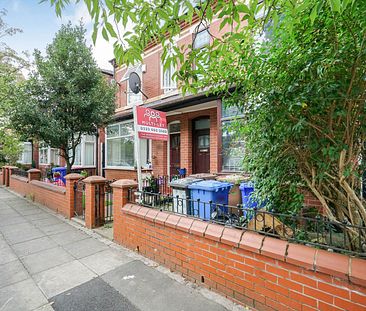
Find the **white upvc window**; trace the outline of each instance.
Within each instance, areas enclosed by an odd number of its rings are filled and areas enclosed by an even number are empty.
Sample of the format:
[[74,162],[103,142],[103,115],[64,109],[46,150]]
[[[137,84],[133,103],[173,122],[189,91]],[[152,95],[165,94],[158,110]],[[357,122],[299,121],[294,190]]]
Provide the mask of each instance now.
[[18,160],[18,163],[25,164],[32,164],[32,143],[30,142],[24,142],[21,144],[22,152]]
[[92,135],[82,135],[80,144],[77,145],[75,151],[75,158],[73,166],[92,167],[96,165],[95,161],[96,157],[96,137]]
[[52,164],[55,165],[59,165],[60,161],[60,159],[59,150],[55,148],[52,148],[43,143],[41,143],[39,149],[39,163],[44,165],[48,165]]
[[177,89],[176,80],[172,78],[176,70],[174,64],[171,64],[165,71],[164,68],[163,61],[161,64],[161,88],[163,89],[164,93],[168,93],[173,91]]
[[[118,168],[133,169],[136,164],[134,153],[134,131],[133,120],[109,125],[106,130],[106,164],[107,168]],[[151,144],[150,140],[140,139],[140,150],[139,154],[142,167],[148,168],[151,161]]]
[[202,49],[209,45],[210,45],[210,37],[209,29],[207,28],[204,29],[199,31],[195,34],[193,45],[193,49]]

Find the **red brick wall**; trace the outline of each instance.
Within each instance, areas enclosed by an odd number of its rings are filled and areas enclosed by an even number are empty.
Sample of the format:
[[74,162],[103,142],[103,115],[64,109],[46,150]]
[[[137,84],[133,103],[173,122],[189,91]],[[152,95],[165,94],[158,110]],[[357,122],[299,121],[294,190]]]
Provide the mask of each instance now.
[[10,180],[9,187],[14,191],[24,196],[28,196],[36,202],[46,206],[54,211],[59,213],[67,217],[68,215],[67,209],[68,207],[68,203],[66,199],[66,192],[65,188],[57,186],[51,184],[47,184],[40,181],[33,180],[29,183],[27,178],[11,175]]
[[120,179],[128,179],[137,180],[137,172],[133,170],[129,170],[111,169],[105,169],[105,177],[107,180]]
[[114,237],[117,242],[158,262],[181,274],[186,278],[221,294],[239,303],[261,310],[366,310],[366,261],[301,245],[294,244],[253,233],[212,224],[131,204],[128,204],[118,211]]

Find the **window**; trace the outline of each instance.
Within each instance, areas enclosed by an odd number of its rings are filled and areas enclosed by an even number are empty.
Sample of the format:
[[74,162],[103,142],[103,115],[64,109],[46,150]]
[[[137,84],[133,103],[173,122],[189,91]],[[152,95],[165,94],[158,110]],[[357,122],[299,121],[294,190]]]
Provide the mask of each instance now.
[[161,84],[162,88],[164,91],[164,93],[167,93],[173,91],[177,88],[176,83],[176,82],[172,77],[176,70],[175,71],[175,66],[172,64],[170,65],[168,69],[164,70],[164,67],[162,62],[161,67],[161,75],[162,79]]
[[[210,34],[208,28],[205,29],[198,32],[194,35],[193,45],[193,49],[195,50],[199,50],[196,55],[197,59],[195,61],[194,65],[194,69],[204,71],[204,72],[208,70],[209,64],[209,58],[207,54],[206,53],[207,49],[206,47],[210,45]],[[201,74],[197,74],[197,79],[202,79],[203,75]]]
[[200,31],[195,34],[193,45],[193,49],[201,49],[209,45],[210,43],[210,34],[208,28],[205,29]]
[[24,142],[21,144],[22,152],[18,160],[19,163],[24,164],[31,164],[32,162],[32,143],[30,142]]
[[39,149],[39,162],[40,164],[51,165],[49,164],[59,165],[60,160],[59,151],[58,149],[54,148],[52,148],[43,143],[41,143]]
[[[135,167],[134,144],[134,136],[133,121],[128,121],[130,122],[125,122],[108,126],[107,129],[106,150],[107,148],[106,159],[107,167],[133,168]],[[140,150],[139,154],[142,167],[148,167],[148,163],[151,162],[150,153],[150,141],[145,139],[140,139]]]
[[221,121],[222,129],[222,171],[242,171],[242,167],[243,155],[245,151],[245,147],[244,142],[241,138],[235,135],[235,126],[236,122],[243,119],[243,114],[239,108],[234,106],[229,107],[225,107],[223,102],[222,107],[222,117]]
[[80,144],[76,146],[75,153],[75,160],[73,165],[75,166],[79,166],[88,167],[95,166],[96,141],[96,137],[92,135],[83,135]]
[[[136,94],[131,91],[128,81],[129,76],[128,74],[127,81],[127,105],[132,106],[135,104],[138,104],[142,102],[142,93],[140,92]],[[125,75],[126,75],[128,71],[130,75],[131,72],[136,72],[139,76],[142,82],[142,67],[140,64],[139,66],[131,67],[133,68],[129,67]]]

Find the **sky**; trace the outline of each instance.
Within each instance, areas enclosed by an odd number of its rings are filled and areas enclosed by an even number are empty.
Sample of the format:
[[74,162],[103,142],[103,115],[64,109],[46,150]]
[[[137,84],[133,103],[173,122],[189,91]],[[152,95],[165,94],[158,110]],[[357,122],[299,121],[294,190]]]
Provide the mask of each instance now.
[[62,14],[62,18],[57,17],[54,8],[50,6],[50,0],[39,4],[40,0],[0,0],[0,9],[7,9],[7,14],[4,19],[8,26],[14,27],[22,29],[23,33],[18,33],[11,37],[5,37],[1,39],[10,47],[19,53],[23,51],[28,51],[31,55],[35,49],[39,49],[44,54],[47,45],[51,43],[56,33],[62,24],[66,24],[69,20],[74,24],[78,24],[81,18],[87,30],[86,36],[87,44],[91,46],[95,60],[100,68],[112,70],[112,66],[108,61],[114,57],[112,44],[106,41],[99,35],[95,46],[93,46],[91,37],[92,31],[92,26],[85,4],[81,2],[77,4],[72,4],[66,7]]

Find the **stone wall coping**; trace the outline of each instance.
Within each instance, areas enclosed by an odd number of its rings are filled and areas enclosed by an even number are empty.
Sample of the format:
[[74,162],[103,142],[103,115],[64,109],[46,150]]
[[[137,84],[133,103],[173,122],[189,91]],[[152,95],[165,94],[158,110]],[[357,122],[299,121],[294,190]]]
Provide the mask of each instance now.
[[65,194],[66,192],[66,188],[64,187],[51,184],[36,180],[31,180],[30,183],[36,186],[46,189],[50,191],[56,192],[61,194]]
[[112,183],[111,186],[114,188],[137,188],[138,186],[137,182],[133,180],[124,179],[120,179]]
[[41,171],[41,170],[34,168],[29,169],[27,172],[30,173],[40,173]]
[[71,174],[67,174],[65,177],[66,180],[76,180],[84,178],[81,174],[73,173],[69,173]]
[[[163,226],[172,228],[228,245],[235,248],[241,248],[290,264],[312,271],[322,273],[347,280],[352,283],[366,287],[366,260],[311,247],[305,245],[297,244],[252,232],[233,228],[229,228],[216,224],[212,224],[199,219],[195,219],[184,216],[141,206],[132,203],[128,203],[121,209],[122,213],[131,215]],[[123,188],[126,180],[120,180],[114,183],[118,187]]]
[[8,169],[20,169],[16,166],[7,166]]
[[108,180],[107,179],[101,176],[94,175],[96,176],[90,176],[84,179],[83,182],[86,183],[91,184],[104,183]]

